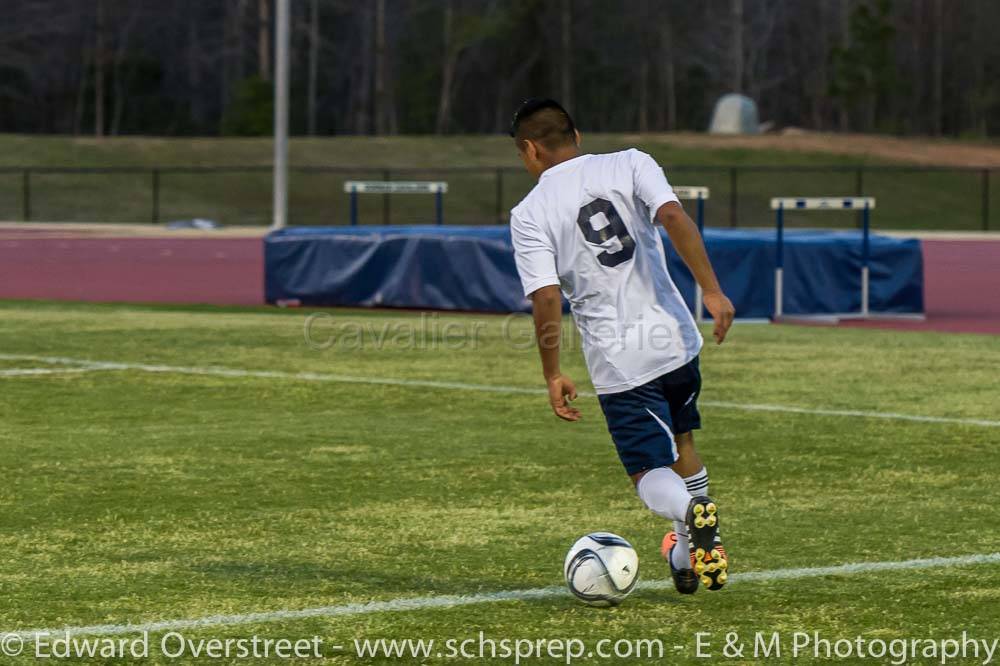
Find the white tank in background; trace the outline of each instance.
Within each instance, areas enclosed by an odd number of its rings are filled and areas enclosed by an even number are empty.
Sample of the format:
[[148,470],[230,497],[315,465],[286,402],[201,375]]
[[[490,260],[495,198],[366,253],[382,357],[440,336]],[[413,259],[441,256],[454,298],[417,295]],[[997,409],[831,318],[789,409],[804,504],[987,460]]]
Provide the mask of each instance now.
[[719,98],[715,105],[709,129],[710,134],[757,134],[760,130],[759,116],[756,103],[748,97],[737,93],[730,93]]

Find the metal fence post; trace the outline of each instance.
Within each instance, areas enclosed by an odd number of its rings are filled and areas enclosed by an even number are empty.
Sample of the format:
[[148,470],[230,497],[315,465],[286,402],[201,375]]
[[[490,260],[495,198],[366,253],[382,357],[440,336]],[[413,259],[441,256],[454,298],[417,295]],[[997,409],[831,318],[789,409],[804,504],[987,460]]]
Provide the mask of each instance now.
[[784,236],[784,201],[781,201],[776,212],[776,242],[774,286],[775,290],[774,299],[774,319],[780,319],[783,315],[783,278],[784,250],[783,246]]
[[31,169],[24,169],[22,176],[22,216],[25,222],[31,220]]
[[989,231],[990,202],[990,169],[982,169],[982,227],[983,231]]
[[[703,315],[704,310],[703,289],[695,278],[695,293],[694,302],[696,323],[701,324],[704,318]],[[705,199],[701,192],[698,192],[696,214],[697,218],[696,223],[699,231],[699,235],[704,236]]]
[[866,200],[862,214],[862,262],[861,283],[862,287],[861,304],[861,314],[865,317],[869,316],[870,282],[870,206]]
[[154,225],[160,222],[160,170],[155,168],[151,170],[152,186],[152,203],[151,220]]
[[[383,225],[390,225],[391,210],[390,193],[386,192],[383,196]],[[391,173],[389,169],[383,169],[383,180],[387,181],[391,180]]]
[[730,226],[734,227],[738,226],[738,167],[730,167]]
[[[864,168],[860,166],[856,168],[855,179],[855,192],[856,196],[863,196],[864,192]],[[864,213],[860,211],[857,216],[857,224],[860,229],[865,224],[863,219]]]
[[495,172],[496,178],[496,201],[495,205],[496,223],[499,224],[503,224],[502,214],[503,204],[503,169],[498,167]]

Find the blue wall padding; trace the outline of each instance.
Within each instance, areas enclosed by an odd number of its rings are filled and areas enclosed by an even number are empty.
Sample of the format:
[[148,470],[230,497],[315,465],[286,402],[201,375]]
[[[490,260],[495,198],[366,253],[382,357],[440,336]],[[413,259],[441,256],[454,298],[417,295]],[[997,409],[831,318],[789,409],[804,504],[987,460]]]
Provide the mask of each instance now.
[[[301,227],[274,231],[264,239],[266,301],[298,299],[303,305],[330,306],[378,306],[500,312],[528,311],[530,305],[523,296],[516,271],[508,227],[381,226],[377,227]],[[785,232],[785,313],[830,314],[856,312],[860,309],[861,240],[859,232],[796,230]],[[705,235],[706,245],[723,287],[735,305],[738,317],[769,317],[773,314],[775,239],[774,231],[707,229]],[[919,240],[871,236],[871,308],[872,312],[923,313],[923,265]],[[693,280],[664,234],[670,273],[690,305],[693,300]]]

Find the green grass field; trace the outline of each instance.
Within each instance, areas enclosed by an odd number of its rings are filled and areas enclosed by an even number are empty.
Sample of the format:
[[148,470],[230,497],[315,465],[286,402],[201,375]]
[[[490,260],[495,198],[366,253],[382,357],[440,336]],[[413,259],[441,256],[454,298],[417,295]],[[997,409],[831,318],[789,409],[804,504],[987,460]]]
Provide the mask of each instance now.
[[[670,663],[718,663],[726,633],[818,631],[826,638],[872,639],[1000,637],[1000,562],[893,570],[739,578],[740,573],[997,553],[1000,429],[970,420],[997,420],[1000,340],[996,337],[738,324],[723,347],[707,346],[703,355],[703,430],[697,435],[721,509],[735,580],[722,592],[681,597],[666,587],[641,587],[618,609],[589,609],[567,593],[549,590],[535,597],[433,608],[425,598],[559,587],[564,553],[578,536],[597,529],[620,533],[637,547],[645,583],[670,578],[657,550],[667,523],[644,509],[619,466],[594,397],[580,397],[584,421],[567,425],[550,414],[544,396],[431,383],[540,388],[540,374],[526,319],[333,310],[313,320],[312,340],[335,340],[321,351],[304,341],[308,311],[56,304],[0,302],[0,631],[169,621],[336,606],[312,617],[237,619],[234,624],[179,628],[185,638],[322,638],[332,662],[353,663],[354,639],[477,639],[480,630],[491,639],[661,639]],[[854,410],[954,418],[947,423],[813,413],[817,410]],[[422,598],[409,610],[357,613],[343,604]],[[584,388],[587,378],[578,349],[566,353],[563,367]],[[169,662],[156,647],[171,625],[152,631],[150,663],[192,663],[190,655]],[[697,631],[710,632],[715,660],[695,659]],[[250,376],[197,373],[217,367],[278,373]],[[433,651],[426,657],[364,661],[448,663]],[[803,408],[805,412],[746,410],[753,403]],[[146,365],[97,368],[57,358]],[[12,374],[24,369],[58,371],[36,375]]]
[[[30,177],[31,219],[40,221],[149,222],[152,218],[153,181],[151,167],[268,165],[272,158],[272,143],[266,139],[88,138],[0,135],[0,221],[24,218],[24,177],[22,171],[2,171],[12,167],[135,167],[133,173],[33,173]],[[339,173],[292,172],[290,179],[290,218],[293,224],[346,224],[349,204],[341,186],[345,179],[383,179],[383,168],[417,170],[390,174],[393,179],[448,180],[451,189],[445,199],[445,219],[452,224],[497,223],[530,189],[533,183],[521,167],[509,138],[501,136],[426,136],[298,138],[290,143],[290,163],[295,166],[333,166],[347,169]],[[694,147],[677,143],[670,135],[595,134],[584,137],[584,150],[602,153],[636,146],[651,153],[666,167],[671,181],[680,185],[708,185],[712,192],[707,221],[710,226],[728,226],[732,184],[728,170],[706,167],[742,167],[756,165],[781,168],[777,171],[742,172],[737,183],[739,225],[770,226],[773,222],[768,206],[771,196],[833,196],[857,194],[854,171],[804,171],[798,168],[893,165],[861,154],[855,155],[738,147]],[[873,223],[877,229],[981,229],[982,175],[978,172],[869,172],[864,175],[864,193],[879,200]],[[271,177],[267,171],[210,173],[161,173],[159,221],[205,216],[229,225],[270,223]],[[430,196],[392,196],[389,219],[392,224],[432,223],[435,204]],[[829,213],[824,215],[788,215],[788,225],[850,228],[857,223],[854,214]],[[383,222],[383,197],[360,197],[360,219],[368,225]],[[497,177],[494,168],[504,166],[500,212],[497,216]],[[992,201],[1000,200],[1000,174],[994,172],[990,184]],[[463,173],[443,172],[439,169],[468,167],[481,169]]]

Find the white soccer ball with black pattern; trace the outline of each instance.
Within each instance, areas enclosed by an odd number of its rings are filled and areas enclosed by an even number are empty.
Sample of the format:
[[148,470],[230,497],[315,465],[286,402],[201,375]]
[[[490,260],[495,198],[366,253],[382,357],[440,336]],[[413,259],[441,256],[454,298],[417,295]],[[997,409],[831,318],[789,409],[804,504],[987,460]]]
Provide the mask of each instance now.
[[620,604],[634,588],[638,579],[638,555],[628,541],[617,535],[605,532],[595,532],[582,537],[573,544],[565,558],[564,571],[566,582],[571,592],[585,603],[594,606],[612,606]]

